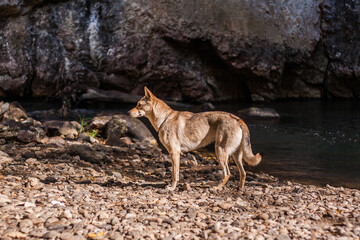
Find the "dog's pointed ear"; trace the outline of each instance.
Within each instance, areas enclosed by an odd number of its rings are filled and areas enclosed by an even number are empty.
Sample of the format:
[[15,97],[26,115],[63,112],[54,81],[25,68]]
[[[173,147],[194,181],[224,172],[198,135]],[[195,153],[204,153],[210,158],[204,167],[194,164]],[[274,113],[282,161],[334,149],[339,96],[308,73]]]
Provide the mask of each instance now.
[[145,97],[150,98],[154,97],[154,96],[146,86],[144,87]]

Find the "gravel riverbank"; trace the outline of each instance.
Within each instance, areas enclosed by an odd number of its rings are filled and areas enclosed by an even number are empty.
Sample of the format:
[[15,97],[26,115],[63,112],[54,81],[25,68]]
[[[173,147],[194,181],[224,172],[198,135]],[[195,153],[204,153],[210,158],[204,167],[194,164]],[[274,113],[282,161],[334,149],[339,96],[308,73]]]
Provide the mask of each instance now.
[[[19,108],[1,103],[0,114],[0,239],[280,239],[360,239],[360,191],[355,189],[315,186],[280,180],[264,173],[253,173],[248,171],[245,188],[241,191],[236,190],[238,175],[235,165],[231,164],[232,177],[222,191],[214,191],[210,188],[217,183],[222,176],[215,159],[200,152],[182,155],[180,183],[176,192],[168,192],[164,188],[171,180],[171,163],[168,156],[150,142],[129,137],[98,139],[91,137],[92,129],[87,135],[73,122],[54,122],[42,123],[29,117]],[[91,124],[99,126],[103,119],[98,119]],[[123,120],[118,119],[115,124],[121,124]],[[114,131],[116,136],[121,133]]]
[[155,156],[157,150],[150,151],[151,145],[133,143],[122,147],[111,147],[103,145],[83,144],[93,149],[98,149],[109,157],[109,162],[101,164],[90,163],[81,159],[78,155],[72,156],[67,153],[78,142],[64,141],[60,146],[52,144],[43,144],[2,146],[1,159],[2,165],[0,184],[0,231],[1,239],[23,238],[30,239],[195,239],[319,239],[357,239],[360,234],[360,190],[329,187],[324,188],[279,180],[269,175],[248,173],[245,189],[240,191],[235,190],[237,178],[235,166],[231,167],[234,175],[222,191],[214,192],[208,187],[216,183],[219,174],[217,164],[211,160],[205,165],[205,161],[192,161],[186,155],[182,170],[182,183],[176,192],[168,192],[163,189],[170,179],[169,162],[164,155]]

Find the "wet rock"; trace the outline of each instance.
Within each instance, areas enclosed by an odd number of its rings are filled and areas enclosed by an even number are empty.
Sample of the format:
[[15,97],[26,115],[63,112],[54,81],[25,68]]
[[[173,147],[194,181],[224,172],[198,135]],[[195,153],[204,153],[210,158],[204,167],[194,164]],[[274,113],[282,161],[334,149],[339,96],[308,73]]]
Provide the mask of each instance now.
[[137,139],[141,141],[146,141],[156,145],[157,143],[155,139],[152,135],[148,128],[139,120],[123,114],[119,114],[114,116],[106,125],[105,130],[106,144],[111,145],[122,145],[121,137],[131,137]]
[[251,118],[270,119],[275,119],[280,117],[280,116],[274,109],[268,108],[262,108],[253,107],[249,108],[237,111],[237,115],[242,118],[247,119]]

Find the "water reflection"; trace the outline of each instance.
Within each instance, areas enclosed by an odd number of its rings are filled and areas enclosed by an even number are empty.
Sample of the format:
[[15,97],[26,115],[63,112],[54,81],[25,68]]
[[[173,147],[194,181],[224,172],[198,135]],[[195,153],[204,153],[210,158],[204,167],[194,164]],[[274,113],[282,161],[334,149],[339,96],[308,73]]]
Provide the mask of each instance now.
[[251,131],[254,151],[261,151],[265,153],[264,162],[257,168],[265,172],[287,178],[292,178],[299,181],[321,185],[329,184],[339,186],[346,186],[360,189],[360,148],[359,144],[360,138],[360,104],[356,102],[340,101],[342,102],[330,102],[313,101],[309,102],[300,102],[274,103],[270,105],[279,112],[281,116],[280,121],[275,123],[262,123],[252,122],[248,124]]

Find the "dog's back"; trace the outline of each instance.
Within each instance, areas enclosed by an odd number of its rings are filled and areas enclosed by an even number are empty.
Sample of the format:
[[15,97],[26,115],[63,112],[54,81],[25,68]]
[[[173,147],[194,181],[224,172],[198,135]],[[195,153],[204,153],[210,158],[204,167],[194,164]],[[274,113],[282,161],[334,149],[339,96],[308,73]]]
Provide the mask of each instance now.
[[179,144],[182,152],[191,151],[205,146],[213,142],[227,148],[227,153],[232,154],[241,143],[242,135],[242,130],[237,117],[231,114],[223,112],[204,112],[200,113],[182,112],[174,111],[169,117],[159,133],[160,135],[160,139],[164,140],[164,145],[172,145]]

